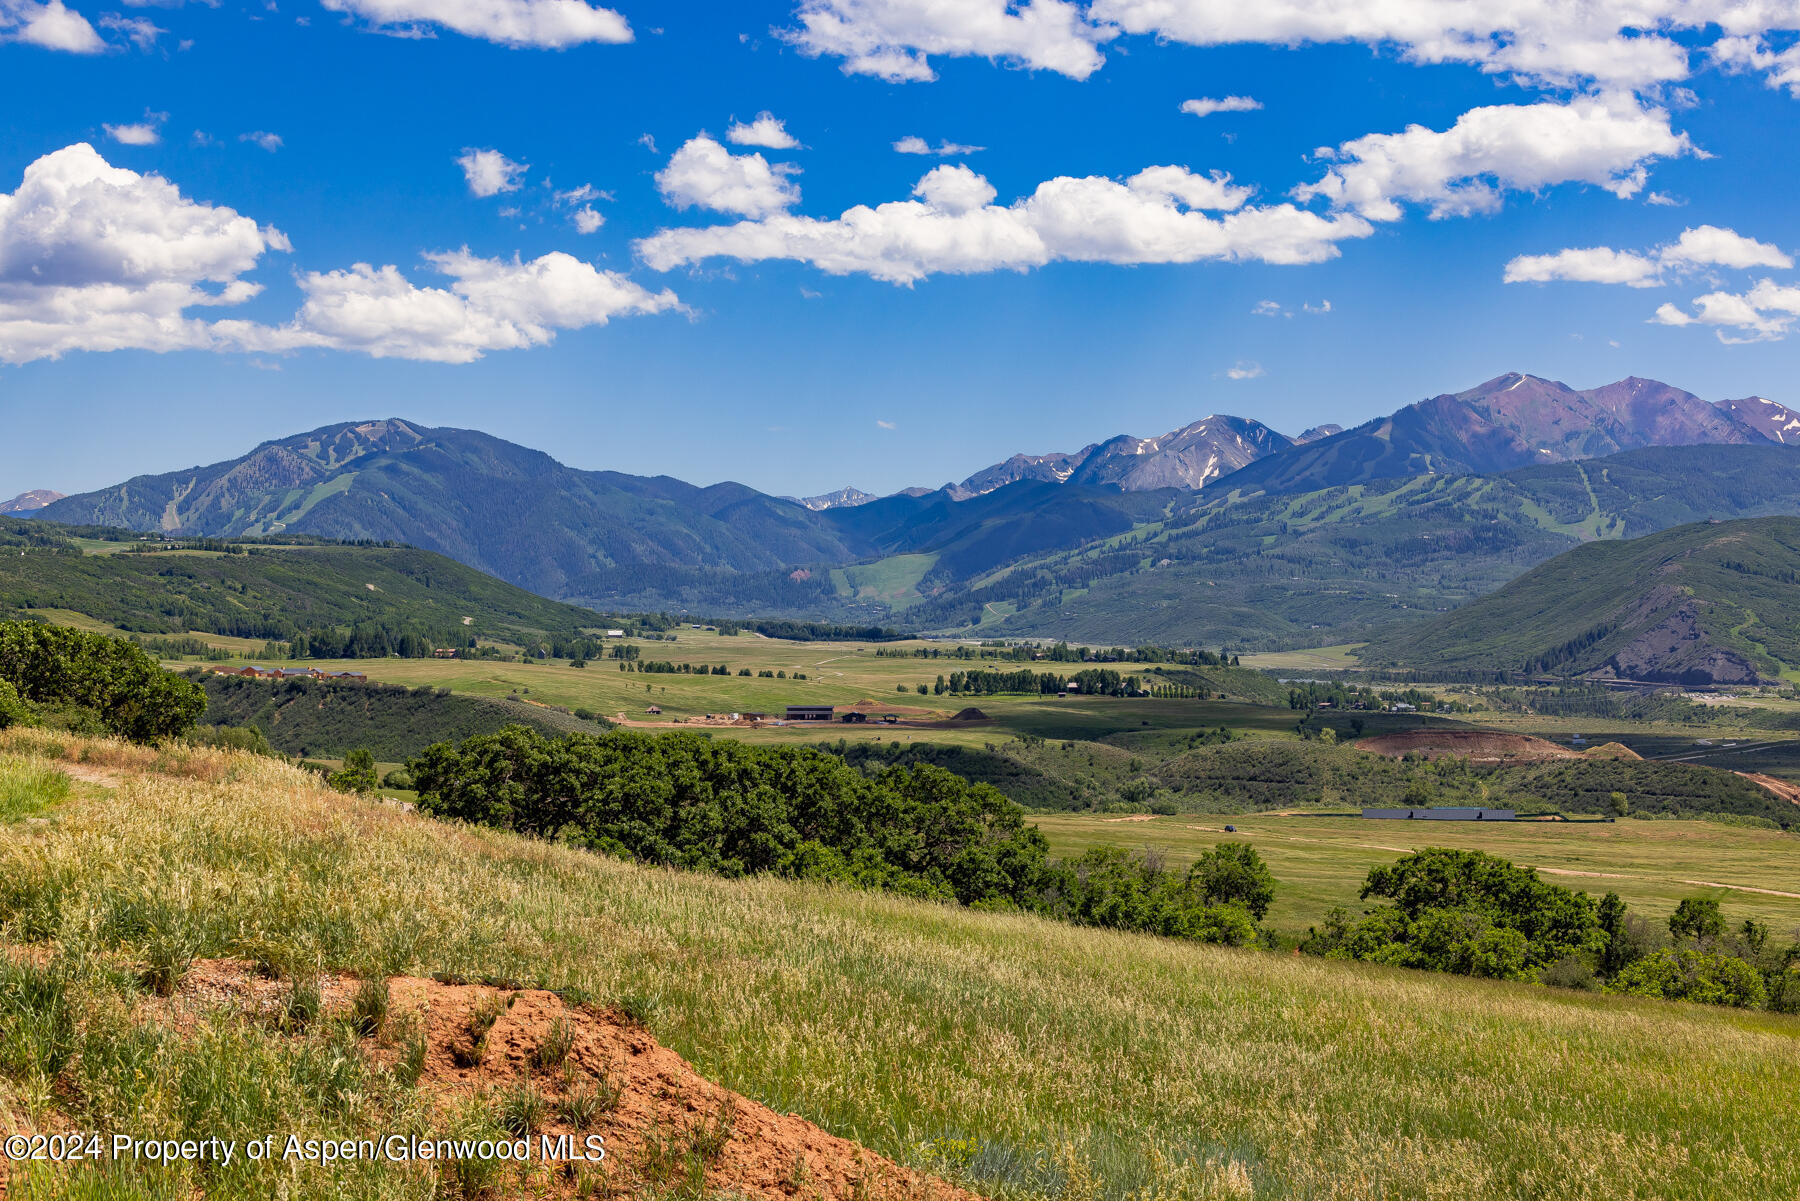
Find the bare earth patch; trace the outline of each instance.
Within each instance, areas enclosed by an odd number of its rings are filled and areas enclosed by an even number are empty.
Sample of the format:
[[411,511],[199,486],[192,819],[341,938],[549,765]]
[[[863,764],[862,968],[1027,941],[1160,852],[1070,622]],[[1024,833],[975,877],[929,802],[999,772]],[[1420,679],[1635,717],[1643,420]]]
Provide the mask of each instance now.
[[1800,785],[1762,773],[1746,772],[1736,772],[1736,774],[1755,783],[1778,798],[1800,805]]
[[[425,1042],[424,1066],[417,1085],[446,1116],[473,1099],[490,1099],[527,1083],[543,1097],[545,1116],[531,1136],[601,1135],[605,1143],[604,1175],[597,1196],[636,1196],[642,1183],[657,1183],[675,1150],[706,1144],[706,1190],[750,1198],[894,1201],[980,1201],[979,1197],[938,1178],[914,1171],[792,1114],[782,1114],[702,1078],[689,1063],[619,1012],[569,1003],[553,992],[391,977],[388,1037],[363,1043],[372,1061],[392,1067],[405,1056],[404,1032],[417,1030]],[[290,984],[261,976],[251,963],[232,960],[197,960],[171,999],[145,999],[141,1008],[180,1029],[207,1011],[226,1006],[258,1019],[271,1019]],[[319,980],[325,1013],[349,1013],[359,980],[351,976],[329,973]],[[580,1094],[603,1098],[588,1124],[577,1130],[563,1115],[559,1103]],[[549,1183],[550,1195],[571,1194],[579,1182],[573,1169]],[[568,1048],[555,1063],[539,1052],[560,1035]],[[482,1011],[491,1016],[484,1035],[477,1036]],[[597,1183],[591,1176],[581,1186],[591,1191]]]

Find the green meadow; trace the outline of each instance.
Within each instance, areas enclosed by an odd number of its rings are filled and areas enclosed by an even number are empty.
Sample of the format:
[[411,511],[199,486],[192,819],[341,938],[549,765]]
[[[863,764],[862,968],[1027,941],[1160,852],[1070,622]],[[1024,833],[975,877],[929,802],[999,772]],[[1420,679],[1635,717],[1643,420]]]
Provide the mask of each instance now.
[[1616,891],[1632,910],[1660,922],[1687,896],[1715,896],[1734,924],[1750,917],[1783,934],[1800,933],[1800,836],[1775,830],[1743,828],[1701,821],[1627,819],[1615,822],[1466,823],[1260,815],[1230,816],[1069,815],[1040,813],[1032,819],[1049,839],[1054,854],[1072,857],[1100,844],[1158,852],[1173,864],[1183,864],[1225,839],[1252,843],[1284,885],[1267,922],[1283,936],[1300,937],[1334,905],[1359,912],[1358,891],[1369,870],[1429,845],[1484,851],[1539,870],[1550,882],[1596,895]]

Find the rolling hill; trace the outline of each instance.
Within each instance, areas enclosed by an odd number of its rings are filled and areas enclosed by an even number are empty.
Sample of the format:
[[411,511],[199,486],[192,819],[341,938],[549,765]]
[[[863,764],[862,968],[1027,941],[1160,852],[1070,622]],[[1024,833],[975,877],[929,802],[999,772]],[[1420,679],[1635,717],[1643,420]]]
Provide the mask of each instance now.
[[1376,641],[1363,652],[1364,663],[1429,668],[1500,670],[1691,684],[1749,684],[1781,680],[1800,666],[1800,519],[1784,517],[1686,525],[1627,541],[1593,542],[1552,559],[1491,594],[1437,620]]
[[142,553],[143,542],[78,540],[67,530],[39,519],[0,519],[0,614],[49,610],[75,612],[119,629],[149,634],[213,633],[257,639],[286,639],[297,631],[375,625],[411,630],[444,645],[476,637],[514,642],[595,627],[606,619],[588,610],[548,600],[434,553],[407,547],[263,544],[220,549],[163,549]]

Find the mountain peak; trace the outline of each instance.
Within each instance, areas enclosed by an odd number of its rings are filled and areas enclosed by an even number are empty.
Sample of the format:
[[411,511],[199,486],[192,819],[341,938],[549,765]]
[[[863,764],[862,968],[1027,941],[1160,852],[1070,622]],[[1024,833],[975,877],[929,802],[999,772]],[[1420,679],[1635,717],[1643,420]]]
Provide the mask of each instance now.
[[1210,414],[1175,430],[1150,439],[1122,433],[1072,454],[1018,455],[988,468],[949,488],[953,500],[965,500],[1024,479],[1143,492],[1162,488],[1199,489],[1212,480],[1293,444],[1291,440],[1255,420],[1228,415]]
[[804,498],[783,497],[814,511],[822,511],[827,509],[858,506],[876,500],[876,496],[851,486],[847,486],[831,492]]
[[1738,400],[1720,400],[1715,406],[1738,423],[1772,441],[1783,444],[1800,444],[1800,412],[1765,397],[1753,396]]
[[63,493],[45,489],[37,489],[24,492],[4,502],[0,502],[0,516],[19,516],[33,513],[64,497]]

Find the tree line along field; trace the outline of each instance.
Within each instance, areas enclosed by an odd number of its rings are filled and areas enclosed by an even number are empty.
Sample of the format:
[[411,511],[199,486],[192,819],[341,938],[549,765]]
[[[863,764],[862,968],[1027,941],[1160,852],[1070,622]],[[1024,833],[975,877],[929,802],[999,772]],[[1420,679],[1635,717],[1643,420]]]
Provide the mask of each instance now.
[[1283,886],[1266,922],[1286,938],[1300,938],[1335,905],[1360,912],[1359,889],[1369,869],[1430,845],[1484,851],[1539,870],[1550,883],[1595,894],[1617,892],[1633,910],[1661,922],[1688,896],[1716,897],[1734,924],[1749,917],[1782,932],[1800,931],[1800,839],[1789,833],[1695,821],[1625,819],[1611,823],[1466,823],[1260,815],[1226,816],[1085,815],[1037,813],[1033,819],[1050,841],[1053,854],[1074,857],[1097,845],[1151,851],[1173,864],[1184,864],[1222,839],[1248,840],[1259,851]]
[[[322,789],[314,777],[264,758],[202,750],[154,752],[29,729],[0,733],[0,773],[44,772],[82,759],[109,784],[80,783],[0,844],[9,913],[103,933],[94,948],[133,963],[143,952],[119,916],[159,912],[203,956],[250,956],[366,973],[402,972],[556,988],[600,1006],[630,1005],[654,1036],[715,1082],[1001,1201],[1185,1201],[1192,1198],[1512,1198],[1526,1196],[1790,1199],[1800,1185],[1800,1118],[1790,1091],[1800,1072],[1800,1027],[1792,1017],[1588,994],[1200,945],[769,878],[737,880],[652,869],[486,829],[457,827]],[[297,1036],[211,1011],[181,1041],[143,1029],[113,995],[114,977],[72,980],[73,1001],[104,1015],[81,1054],[140,1066],[118,1074],[113,1094],[56,1091],[16,1072],[0,1072],[0,1107],[44,1128],[69,1120],[65,1107],[110,1101],[176,1138],[238,1132],[234,1122],[352,1135],[385,1130],[394,1093],[374,1083],[342,1094],[300,1086],[338,1044],[328,1030]],[[295,1195],[402,1192],[401,1168],[297,1168]],[[151,1181],[122,1175],[107,1195],[151,1196]],[[55,1191],[60,1167],[37,1166],[25,1191]],[[47,944],[14,921],[5,936],[42,952]],[[253,1079],[255,1108],[224,1100]]]

